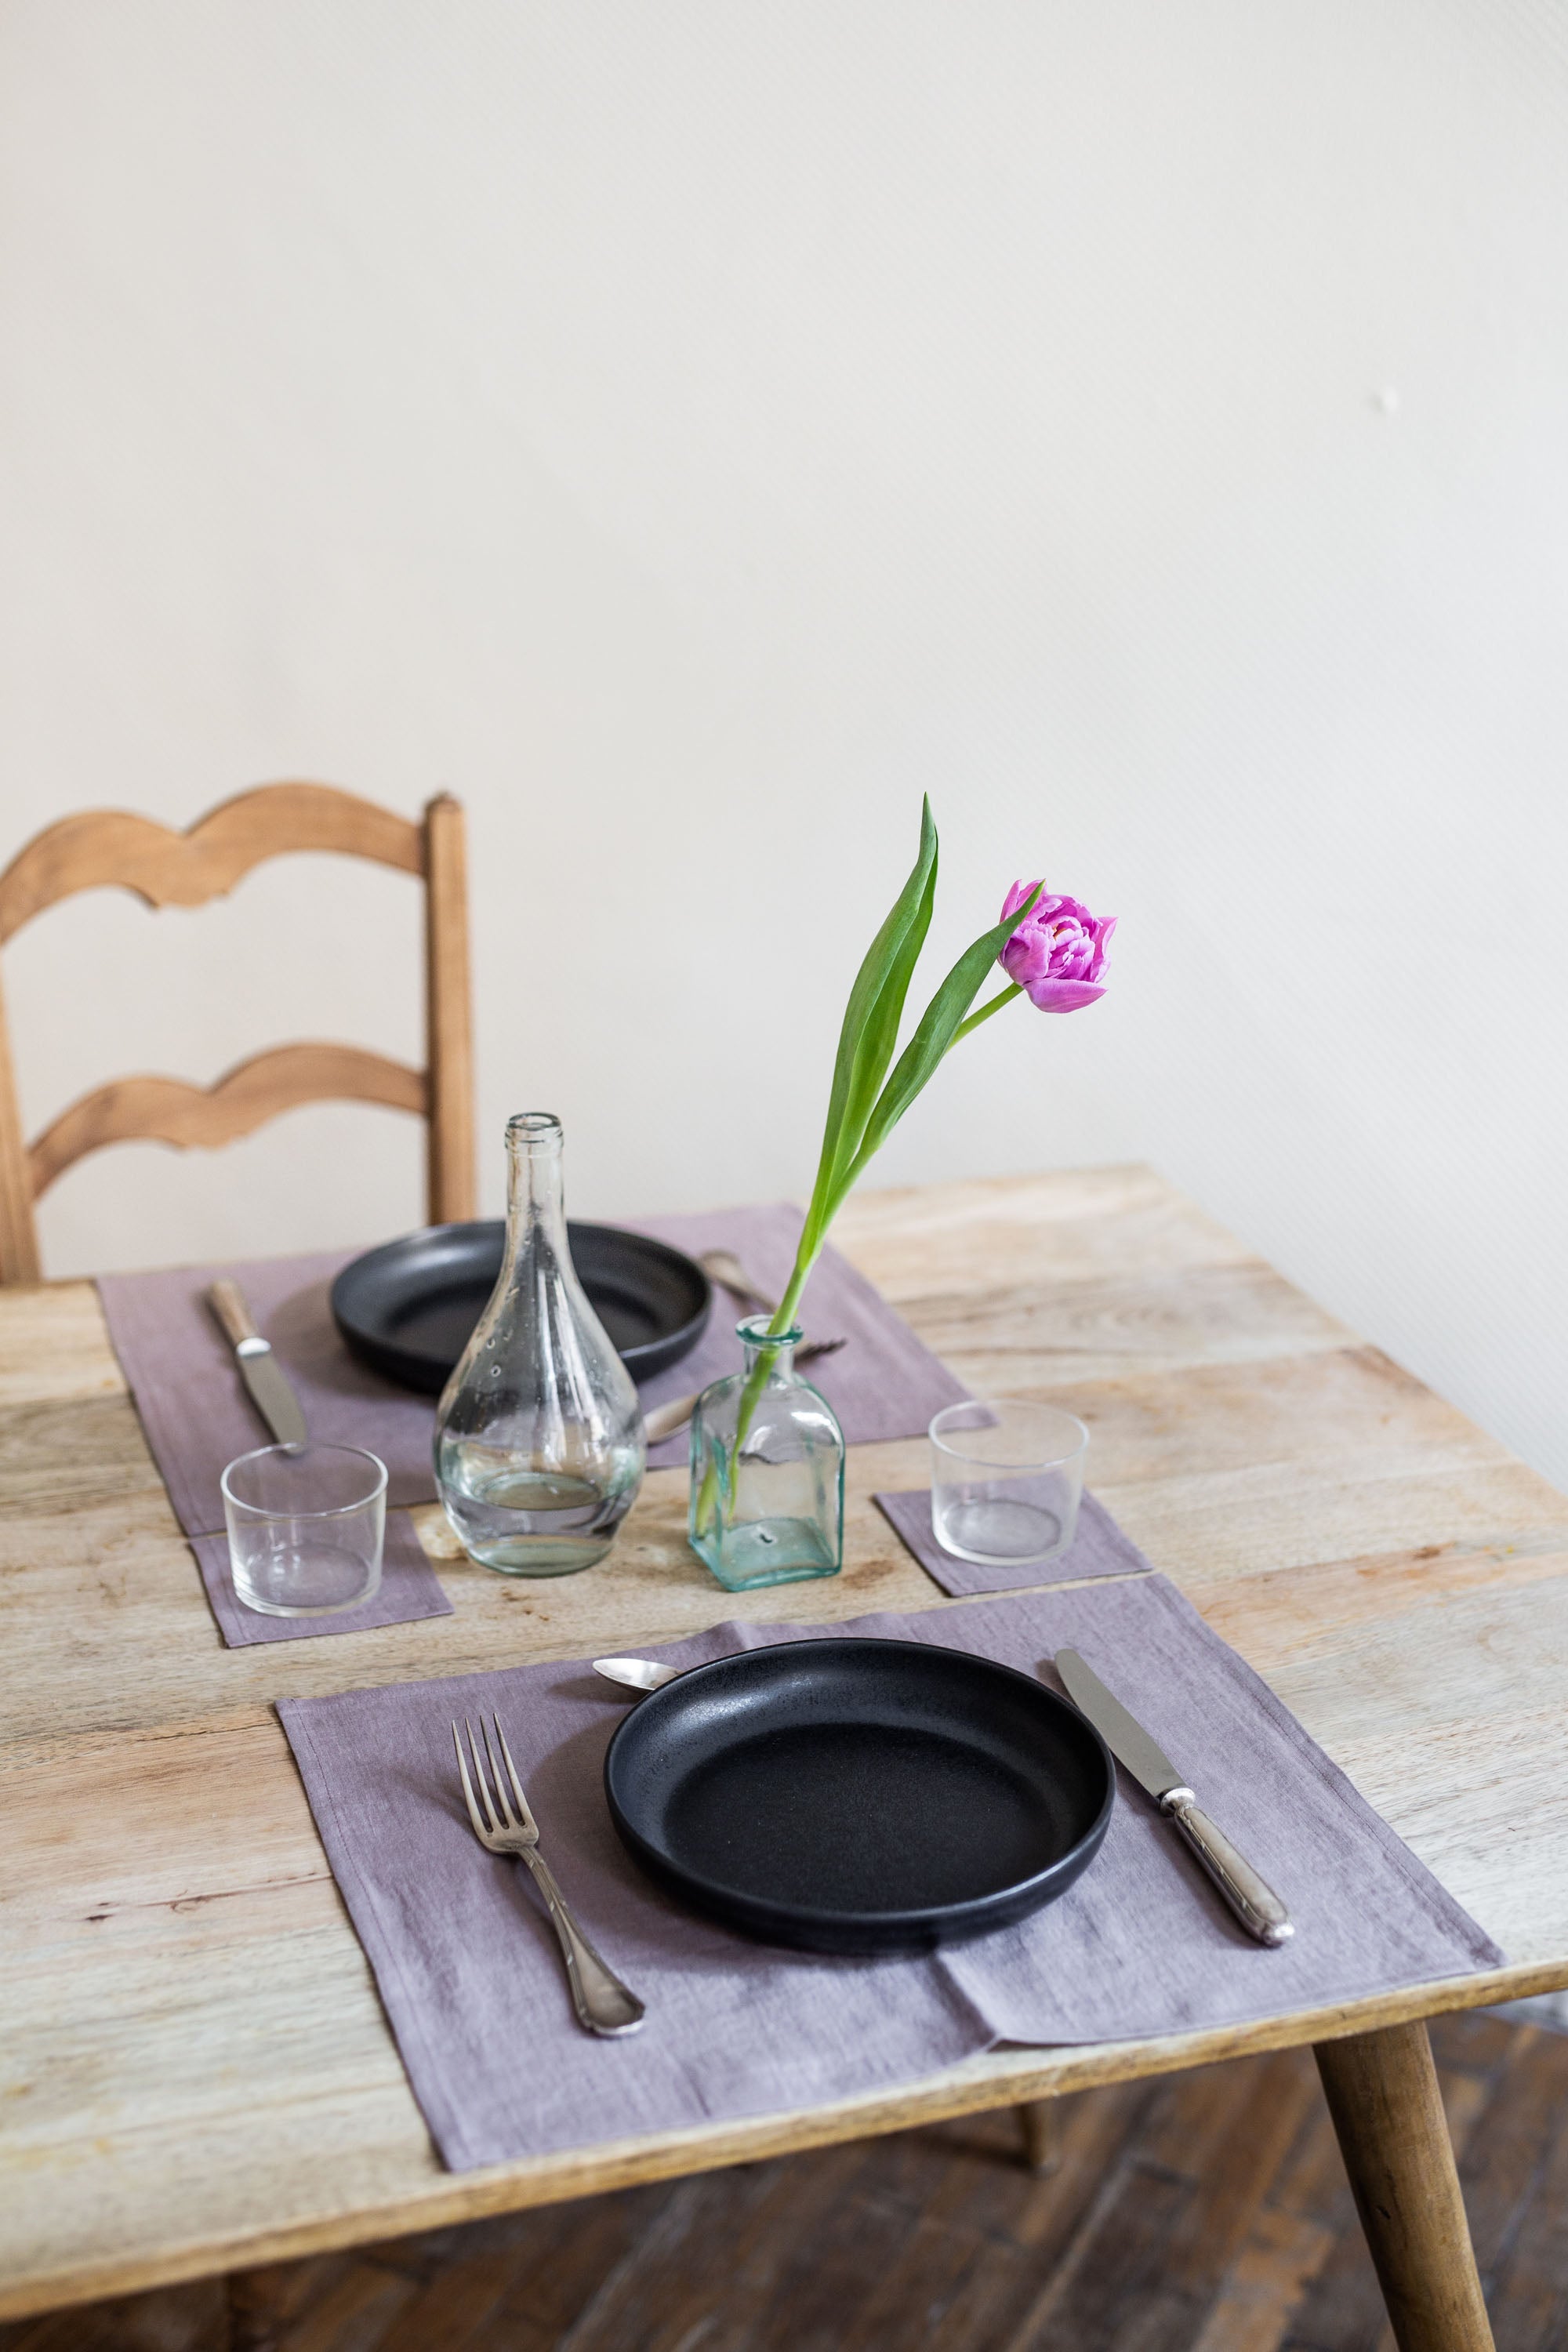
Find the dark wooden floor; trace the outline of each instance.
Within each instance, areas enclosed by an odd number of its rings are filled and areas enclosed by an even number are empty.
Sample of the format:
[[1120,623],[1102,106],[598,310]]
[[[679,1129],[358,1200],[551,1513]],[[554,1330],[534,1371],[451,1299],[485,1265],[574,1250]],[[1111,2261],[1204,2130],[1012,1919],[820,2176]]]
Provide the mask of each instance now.
[[[444,2231],[251,2274],[233,2299],[216,2281],[0,2327],[0,2352],[1371,2352],[1391,2342],[1309,2055],[1293,2053],[1062,2100],[1055,2168],[1037,2179],[1021,2163],[1016,2119],[1006,2114]],[[1480,2016],[1439,2021],[1433,2035],[1499,2352],[1556,2352],[1568,2344],[1568,2037]]]

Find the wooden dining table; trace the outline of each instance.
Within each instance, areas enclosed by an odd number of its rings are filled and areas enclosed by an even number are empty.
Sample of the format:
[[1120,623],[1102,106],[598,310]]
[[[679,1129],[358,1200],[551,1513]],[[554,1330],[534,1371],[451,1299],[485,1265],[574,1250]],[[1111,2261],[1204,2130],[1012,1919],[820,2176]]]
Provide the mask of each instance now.
[[606,1561],[558,1582],[503,1579],[462,1559],[433,1507],[417,1515],[456,1613],[338,1637],[223,1647],[87,1281],[0,1290],[0,2318],[49,2308],[1254,2053],[1311,2043],[1399,2343],[1409,2352],[1469,2352],[1490,2342],[1423,2021],[1437,2012],[1568,1986],[1568,1499],[1144,1167],[1117,1167],[861,1193],[842,1213],[834,1239],[971,1390],[1051,1397],[1089,1423],[1092,1485],[1130,1535],[1268,1683],[1422,1860],[1510,1956],[1507,1968],[1226,2029],[1074,2048],[1003,2048],[893,2091],[452,2174],[437,2158],[328,1864],[272,1703],[279,1698],[648,1645],[734,1616],[795,1622],[931,1607],[960,1618],[872,1506],[872,1492],[924,1483],[924,1440],[849,1450],[844,1571],[836,1580],[722,1595],[685,1546],[686,1473],[653,1471]]

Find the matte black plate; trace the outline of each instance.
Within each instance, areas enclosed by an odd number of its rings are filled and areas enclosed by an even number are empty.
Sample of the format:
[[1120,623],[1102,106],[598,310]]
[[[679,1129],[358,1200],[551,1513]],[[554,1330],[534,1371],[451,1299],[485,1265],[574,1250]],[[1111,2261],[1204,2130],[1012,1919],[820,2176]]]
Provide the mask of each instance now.
[[[496,1285],[503,1256],[505,1225],[500,1219],[429,1227],[374,1248],[343,1267],[332,1286],[330,1303],[339,1330],[353,1355],[394,1381],[435,1395],[443,1389]],[[711,1308],[711,1286],[701,1268],[679,1251],[651,1238],[611,1226],[573,1223],[567,1225],[573,1260],[584,1290],[635,1381],[645,1380],[686,1356],[702,1334]]]
[[763,1941],[837,1953],[910,1953],[984,1934],[1023,1918],[1065,1892],[1094,1858],[1110,1826],[1115,1776],[1105,1743],[1080,1714],[1034,1677],[962,1652],[923,1643],[842,1637],[773,1645],[695,1668],[642,1699],[613,1734],[604,1767],[609,1812],[636,1861],[679,1900]]

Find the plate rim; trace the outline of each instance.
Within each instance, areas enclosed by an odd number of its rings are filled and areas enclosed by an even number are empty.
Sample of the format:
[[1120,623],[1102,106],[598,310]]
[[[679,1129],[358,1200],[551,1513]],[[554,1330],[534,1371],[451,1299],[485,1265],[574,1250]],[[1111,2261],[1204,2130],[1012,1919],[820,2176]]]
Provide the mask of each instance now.
[[[935,1920],[960,1922],[975,1912],[1020,1898],[1081,1853],[1090,1861],[1109,1830],[1117,1798],[1116,1769],[1111,1753],[1097,1726],[1039,1676],[952,1644],[873,1635],[832,1634],[757,1646],[688,1667],[631,1706],[611,1734],[603,1766],[604,1794],[616,1832],[629,1846],[649,1856],[658,1875],[673,1874],[728,1905],[748,1906],[794,1918],[847,1927],[869,1922],[891,1931]],[[825,1643],[929,1654],[946,1653],[1016,1680],[1068,1718],[1088,1736],[1104,1768],[1107,1790],[1089,1828],[1053,1862],[1028,1876],[960,1903],[920,1906],[901,1910],[849,1911],[790,1904],[779,1898],[746,1894],[668,1860],[627,1820],[616,1797],[611,1776],[616,1749],[647,1706],[689,1680],[743,1658],[820,1650]]]
[[[406,1348],[390,1336],[367,1332],[361,1325],[351,1325],[339,1301],[342,1285],[374,1260],[421,1242],[489,1229],[505,1234],[505,1218],[454,1219],[414,1228],[355,1254],[338,1270],[329,1287],[329,1308],[341,1341],[362,1362],[361,1348],[376,1348],[423,1362],[433,1372],[441,1369],[435,1358]],[[639,1343],[643,1347],[662,1349],[685,1339],[671,1363],[681,1361],[700,1340],[711,1319],[715,1297],[713,1284],[700,1262],[677,1245],[634,1228],[590,1219],[568,1219],[568,1231],[616,1234],[677,1262],[692,1276],[701,1305],[685,1323],[658,1341]],[[627,1369],[636,1381],[639,1369],[634,1349]],[[383,1370],[379,1377],[395,1381],[397,1377]],[[448,1378],[455,1365],[446,1368],[442,1377]],[[656,1377],[653,1371],[643,1370],[643,1378]]]

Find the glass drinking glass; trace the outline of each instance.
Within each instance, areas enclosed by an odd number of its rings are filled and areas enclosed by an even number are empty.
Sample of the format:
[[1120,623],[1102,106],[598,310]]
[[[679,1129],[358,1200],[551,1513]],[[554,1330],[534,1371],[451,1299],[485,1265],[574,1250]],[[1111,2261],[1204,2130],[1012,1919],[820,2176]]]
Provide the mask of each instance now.
[[1081,1421],[1059,1408],[1022,1399],[969,1400],[939,1412],[931,1423],[932,1528],[939,1544],[954,1556],[989,1567],[1044,1563],[1067,1550],[1076,1533],[1089,1433]]
[[440,1400],[435,1431],[436,1483],[448,1519],[470,1557],[494,1570],[510,1575],[557,1576],[585,1569],[605,1556],[641,1484],[646,1453],[641,1411],[634,1382],[581,1286],[570,1255],[563,1200],[562,1123],[551,1114],[521,1114],[509,1121],[510,1198],[505,1255],[497,1286]]
[[245,1454],[227,1465],[221,1479],[235,1593],[243,1604],[258,1612],[286,1616],[325,1614],[354,1608],[374,1597],[381,1583],[387,1472],[380,1459],[359,1448],[321,1444],[275,1444]]
[[770,1337],[767,1315],[754,1315],[736,1327],[747,1354],[744,1370],[710,1384],[698,1400],[691,1418],[689,1541],[722,1587],[737,1591],[837,1573],[842,1564],[844,1439],[830,1405],[795,1369],[794,1350],[802,1335],[798,1328]]

